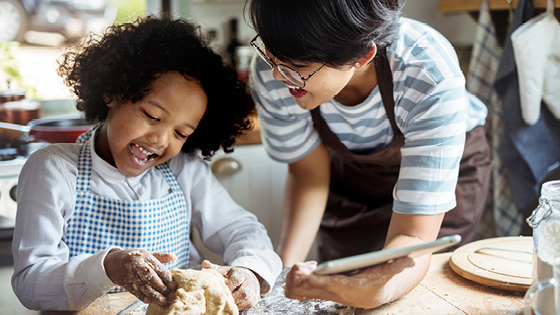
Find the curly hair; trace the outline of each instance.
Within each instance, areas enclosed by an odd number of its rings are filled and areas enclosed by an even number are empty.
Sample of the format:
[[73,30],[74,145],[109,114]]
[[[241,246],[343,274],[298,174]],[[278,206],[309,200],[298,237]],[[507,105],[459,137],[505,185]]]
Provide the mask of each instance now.
[[249,116],[254,109],[254,104],[245,83],[238,80],[236,71],[223,63],[222,58],[210,48],[201,33],[199,27],[183,19],[173,19],[162,17],[149,16],[128,24],[110,26],[102,36],[89,36],[81,46],[77,45],[62,55],[59,61],[58,73],[77,97],[77,109],[85,113],[85,118],[90,121],[104,121],[108,113],[107,103],[112,101],[123,102],[130,101],[135,103],[142,99],[149,91],[153,80],[165,73],[172,71],[179,73],[189,80],[198,80],[207,95],[208,101],[206,112],[195,131],[187,140],[182,149],[185,153],[199,150],[205,158],[209,159],[221,148],[226,152],[232,152],[236,137],[253,127]]
[[251,2],[248,8],[251,22],[268,50],[277,58],[286,62],[322,63],[335,68],[352,64],[367,54],[374,42],[380,50],[394,42],[398,36],[403,6],[396,0],[282,0],[246,0]]

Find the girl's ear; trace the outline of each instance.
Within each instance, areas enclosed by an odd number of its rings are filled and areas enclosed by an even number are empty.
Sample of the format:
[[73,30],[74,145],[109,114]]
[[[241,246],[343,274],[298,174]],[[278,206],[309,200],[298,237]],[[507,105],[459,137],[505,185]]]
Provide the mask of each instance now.
[[355,63],[355,67],[358,68],[360,68],[370,63],[376,55],[377,51],[377,47],[375,43],[372,43],[370,49],[366,55]]
[[113,100],[109,97],[107,95],[103,95],[103,100],[107,106],[108,107],[113,107],[114,100]]

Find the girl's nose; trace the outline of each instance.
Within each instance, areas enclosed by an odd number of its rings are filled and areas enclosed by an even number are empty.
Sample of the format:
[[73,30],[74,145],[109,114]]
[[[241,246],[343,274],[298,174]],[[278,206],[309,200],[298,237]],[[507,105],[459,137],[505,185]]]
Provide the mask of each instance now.
[[151,132],[148,136],[148,140],[157,146],[163,147],[167,146],[168,141],[169,137],[169,132],[164,128],[157,128]]

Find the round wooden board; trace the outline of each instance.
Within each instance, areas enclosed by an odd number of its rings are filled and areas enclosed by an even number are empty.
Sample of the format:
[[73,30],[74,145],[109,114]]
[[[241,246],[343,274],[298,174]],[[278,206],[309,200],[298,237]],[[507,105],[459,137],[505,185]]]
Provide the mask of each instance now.
[[513,236],[515,237],[502,237],[486,239],[473,242],[462,246],[454,251],[449,262],[451,269],[463,277],[483,285],[505,290],[512,291],[525,292],[531,284],[532,269],[533,237]]

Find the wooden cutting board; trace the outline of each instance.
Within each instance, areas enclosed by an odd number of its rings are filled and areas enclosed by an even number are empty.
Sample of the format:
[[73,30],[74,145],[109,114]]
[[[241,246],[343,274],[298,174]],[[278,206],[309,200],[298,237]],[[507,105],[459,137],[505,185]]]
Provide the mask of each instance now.
[[463,277],[483,285],[491,287],[511,291],[524,292],[531,286],[533,265],[532,259],[533,251],[533,237],[513,236],[515,237],[502,237],[486,239],[467,244],[455,250],[452,255],[449,264],[452,270]]

